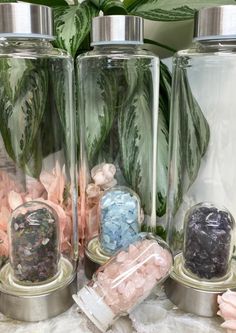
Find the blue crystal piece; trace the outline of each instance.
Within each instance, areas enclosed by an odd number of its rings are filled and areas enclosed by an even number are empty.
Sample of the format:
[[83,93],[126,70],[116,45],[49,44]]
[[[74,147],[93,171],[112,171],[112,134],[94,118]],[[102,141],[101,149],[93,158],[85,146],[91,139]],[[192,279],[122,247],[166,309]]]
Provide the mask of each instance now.
[[140,230],[140,223],[139,219],[140,215],[140,208],[138,196],[127,188],[123,187],[121,188],[114,188],[104,193],[103,197],[101,199],[100,208],[101,206],[100,219],[100,238],[101,246],[105,252],[109,254],[113,254],[123,247],[126,246],[135,240]]

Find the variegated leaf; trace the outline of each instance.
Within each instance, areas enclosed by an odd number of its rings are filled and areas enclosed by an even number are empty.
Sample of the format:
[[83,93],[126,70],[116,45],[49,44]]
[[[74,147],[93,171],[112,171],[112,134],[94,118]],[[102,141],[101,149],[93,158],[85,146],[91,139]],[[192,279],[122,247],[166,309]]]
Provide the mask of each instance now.
[[179,84],[178,94],[175,94],[175,106],[174,111],[171,115],[175,130],[178,133],[172,133],[170,144],[171,154],[170,173],[176,177],[172,177],[175,182],[172,181],[170,191],[174,207],[176,212],[181,203],[183,196],[197,177],[202,157],[205,153],[208,146],[210,135],[210,131],[209,126],[196,100],[192,94],[185,71],[182,67],[174,74],[178,76]]
[[153,111],[153,97],[152,76],[148,64],[139,59],[136,62],[135,66],[127,64],[126,71],[127,82],[129,83],[126,94],[124,96],[124,102],[120,110],[118,122],[120,149],[121,169],[128,184],[139,194],[145,213],[150,216],[154,213],[156,218],[156,210],[152,211],[156,204],[152,201],[153,193],[153,182],[155,182],[156,172],[156,160],[154,161],[153,151],[156,150],[153,135],[157,135],[157,109]]
[[79,47],[83,41],[90,31],[92,18],[97,15],[98,15],[99,11],[90,1],[86,1],[80,4],[74,6],[64,7],[59,7],[54,9],[55,30],[56,34],[56,46],[63,49],[67,50],[74,58],[77,53]]
[[103,71],[105,64],[101,61],[99,65],[94,67],[92,63],[90,63],[88,68],[85,64],[79,64],[78,86],[81,86],[80,95],[78,96],[79,102],[79,109],[81,110],[80,114],[84,114],[84,119],[79,119],[83,124],[80,128],[85,129],[86,147],[89,165],[92,166],[98,163],[99,157],[104,143],[108,136],[113,124],[116,107],[117,98],[116,97],[116,75],[112,71]]
[[33,61],[28,59],[23,59],[14,58],[10,59],[0,59],[0,105],[1,109],[0,116],[0,131],[7,151],[10,157],[19,165],[23,169],[30,159],[34,150],[35,142],[46,104],[48,89],[48,75],[42,64],[39,65]]
[[95,6],[102,10],[105,15],[118,15],[127,14],[127,11],[122,1],[118,0],[91,0],[91,2],[93,2]]
[[[29,2],[35,4],[43,5],[51,7],[66,6],[68,6],[68,3],[64,0],[19,0],[25,2]],[[19,2],[18,0],[17,2]]]
[[125,0],[124,2],[127,8],[129,13],[143,17],[147,19],[159,21],[178,21],[192,19],[194,16],[195,11],[201,8],[209,6],[223,5],[230,4],[236,4],[236,0],[193,0],[189,1],[181,0],[174,0],[170,1],[162,0]]

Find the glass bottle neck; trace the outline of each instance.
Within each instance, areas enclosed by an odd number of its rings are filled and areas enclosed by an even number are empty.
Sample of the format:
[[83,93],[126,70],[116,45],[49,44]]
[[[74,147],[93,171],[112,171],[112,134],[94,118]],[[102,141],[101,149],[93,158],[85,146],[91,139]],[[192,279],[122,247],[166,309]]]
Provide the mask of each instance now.
[[52,45],[50,41],[46,39],[40,38],[25,38],[27,37],[21,38],[7,38],[4,37],[0,38],[0,47],[6,48],[10,47],[11,48],[23,49],[27,48],[27,49],[46,48],[52,48]]
[[236,39],[222,39],[216,40],[212,39],[206,40],[200,40],[196,41],[196,45],[197,45],[199,49],[204,50],[214,50],[218,51],[231,50],[236,50]]
[[106,51],[104,52],[111,51],[122,51],[120,50],[127,51],[132,51],[140,49],[143,45],[143,44],[108,44],[102,44],[100,45],[94,45],[94,50],[97,51]]

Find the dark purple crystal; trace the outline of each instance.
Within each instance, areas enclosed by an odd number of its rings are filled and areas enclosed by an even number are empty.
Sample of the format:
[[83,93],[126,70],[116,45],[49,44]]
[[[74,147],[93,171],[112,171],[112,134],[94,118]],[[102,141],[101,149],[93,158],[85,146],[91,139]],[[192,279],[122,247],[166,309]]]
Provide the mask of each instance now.
[[183,253],[185,261],[185,268],[186,268],[199,277],[205,279],[218,278],[222,277],[227,273],[231,252],[231,234],[234,224],[233,216],[226,210],[218,208],[210,204],[198,204],[189,211],[186,216],[185,227],[185,244]]

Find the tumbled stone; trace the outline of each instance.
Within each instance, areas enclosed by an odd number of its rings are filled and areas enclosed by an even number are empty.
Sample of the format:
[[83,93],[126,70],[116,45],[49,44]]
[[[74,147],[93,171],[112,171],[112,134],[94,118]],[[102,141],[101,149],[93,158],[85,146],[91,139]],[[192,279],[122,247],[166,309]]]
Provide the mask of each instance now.
[[204,203],[193,206],[186,215],[185,222],[185,242],[183,255],[185,260],[185,268],[200,278],[209,279],[222,277],[227,274],[231,253],[231,235],[234,224],[233,216],[225,209],[218,208],[211,204]]

